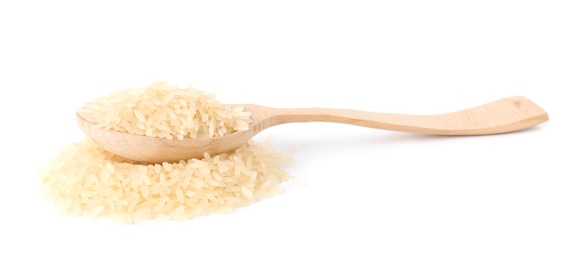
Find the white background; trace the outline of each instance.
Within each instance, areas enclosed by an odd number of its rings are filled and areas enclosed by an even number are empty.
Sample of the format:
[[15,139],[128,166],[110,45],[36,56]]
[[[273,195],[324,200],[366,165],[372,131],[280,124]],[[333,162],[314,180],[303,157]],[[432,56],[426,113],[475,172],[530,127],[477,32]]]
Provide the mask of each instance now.
[[[199,1],[179,2],[69,1],[1,1],[0,6],[0,93],[3,177],[0,183],[0,259],[22,259],[30,257],[60,259],[298,259],[346,257],[352,259],[583,259],[583,168],[581,161],[583,104],[579,92],[583,84],[583,7],[581,1],[338,1]],[[334,107],[398,113],[429,114],[454,111],[509,96],[524,95],[547,110],[552,120],[529,131],[497,136],[449,138],[389,132],[335,124],[317,123],[278,126],[263,133],[258,139],[272,134],[278,150],[295,146],[295,163],[285,169],[306,184],[301,186],[286,185],[287,192],[226,215],[212,215],[185,222],[150,221],[124,226],[105,219],[65,217],[40,197],[38,171],[63,146],[83,138],[74,121],[75,110],[87,101],[116,89],[145,86],[159,80],[190,85],[216,94],[222,103],[252,103],[280,107]]]

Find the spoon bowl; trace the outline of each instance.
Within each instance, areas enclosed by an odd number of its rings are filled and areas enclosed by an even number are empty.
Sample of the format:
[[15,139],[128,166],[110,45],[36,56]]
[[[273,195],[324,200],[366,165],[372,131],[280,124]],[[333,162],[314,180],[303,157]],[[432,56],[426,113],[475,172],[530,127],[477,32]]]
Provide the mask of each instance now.
[[295,122],[331,122],[349,124],[379,129],[435,135],[482,135],[506,133],[522,130],[536,125],[548,120],[548,115],[544,110],[531,101],[523,97],[518,96],[503,99],[472,108],[451,113],[432,115],[415,115],[395,114],[342,109],[318,108],[273,108],[254,105],[242,105],[246,111],[251,113],[252,121],[249,126],[249,130],[235,132],[222,137],[208,138],[199,138],[171,139],[136,135],[109,130],[98,127],[77,114],[77,122],[82,131],[98,145],[109,152],[134,161],[148,163],[174,162],[196,158],[202,158],[205,154],[214,155],[234,150],[248,142],[251,138],[267,128],[281,124]]

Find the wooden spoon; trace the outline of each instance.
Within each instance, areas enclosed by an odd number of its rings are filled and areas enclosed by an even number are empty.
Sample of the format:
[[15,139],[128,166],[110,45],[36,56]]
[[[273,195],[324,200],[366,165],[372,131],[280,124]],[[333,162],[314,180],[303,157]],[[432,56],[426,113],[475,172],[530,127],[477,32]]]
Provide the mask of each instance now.
[[102,148],[110,152],[135,161],[150,163],[173,162],[195,158],[202,158],[205,152],[213,155],[234,150],[244,144],[254,136],[267,128],[281,124],[295,122],[335,122],[388,130],[437,135],[481,135],[505,133],[525,129],[549,120],[547,113],[533,102],[523,97],[510,97],[473,108],[456,112],[436,115],[411,115],[371,112],[343,109],[313,108],[292,109],[284,108],[273,108],[254,105],[243,105],[246,111],[250,112],[253,120],[248,131],[238,131],[223,137],[178,140],[135,135],[103,129],[87,121],[77,114],[77,121],[83,132]]

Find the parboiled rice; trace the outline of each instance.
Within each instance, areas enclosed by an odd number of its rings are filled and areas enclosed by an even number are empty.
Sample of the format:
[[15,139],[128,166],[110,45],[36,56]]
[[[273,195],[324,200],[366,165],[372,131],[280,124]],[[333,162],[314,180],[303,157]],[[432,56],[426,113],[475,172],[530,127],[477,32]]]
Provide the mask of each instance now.
[[[205,154],[204,158],[181,161],[177,163],[145,164],[136,163],[112,154],[100,148],[88,138],[64,148],[41,175],[44,189],[48,198],[69,214],[111,218],[123,223],[154,218],[178,220],[184,220],[211,213],[227,213],[238,207],[248,205],[256,200],[274,195],[283,191],[279,186],[280,181],[288,179],[288,175],[281,169],[283,157],[268,146],[252,141],[232,152],[212,156]],[[248,130],[251,115],[240,107],[225,106],[215,100],[213,95],[191,88],[182,89],[159,81],[146,88],[115,92],[87,103],[86,107],[77,111],[87,120],[107,129],[134,134],[168,138],[191,138],[223,136],[234,131]]]
[[106,129],[133,134],[174,139],[212,137],[220,137],[235,131],[248,130],[250,121],[250,113],[243,111],[243,107],[224,105],[213,98],[215,96],[191,87],[185,88],[169,85],[164,82],[157,82],[152,85],[144,88],[137,88],[114,92],[107,95],[88,102],[85,107],[77,111],[83,118]]
[[43,186],[48,198],[68,214],[110,218],[122,223],[130,223],[135,220],[145,220],[154,218],[178,220],[184,220],[211,213],[227,213],[238,207],[248,205],[256,200],[283,192],[282,188],[277,185],[289,177],[281,168],[283,157],[269,146],[251,141],[233,152],[212,156],[207,155],[201,159],[193,159],[176,163],[151,164],[147,165],[134,163],[103,150],[87,138],[63,149],[46,170],[41,173]]

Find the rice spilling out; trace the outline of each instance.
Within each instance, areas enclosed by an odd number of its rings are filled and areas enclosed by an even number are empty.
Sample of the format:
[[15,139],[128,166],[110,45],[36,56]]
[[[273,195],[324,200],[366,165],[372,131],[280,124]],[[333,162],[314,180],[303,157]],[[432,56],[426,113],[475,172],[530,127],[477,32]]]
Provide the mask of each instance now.
[[181,88],[176,85],[170,85],[165,82],[157,82],[145,88],[130,88],[125,90],[113,92],[107,95],[88,102],[84,108],[77,112],[86,120],[108,130],[140,135],[173,139],[213,137],[220,137],[236,131],[249,130],[250,113],[245,111],[242,106],[231,106],[222,104],[215,99],[215,95],[206,93],[193,87]]
[[[146,164],[131,161],[103,150],[90,139],[86,138],[64,148],[41,173],[42,186],[47,198],[67,214],[110,218],[122,223],[130,223],[136,220],[161,219],[184,220],[212,213],[228,213],[239,207],[248,205],[257,200],[284,192],[279,184],[290,177],[281,167],[291,161],[290,157],[274,150],[270,145],[251,141],[234,151],[212,156],[206,153],[204,158],[195,158],[174,163]],[[226,106],[214,100],[214,96],[192,88],[183,89],[160,82],[146,88],[120,91],[89,102],[79,113],[86,119],[108,129],[136,134],[169,138],[193,138],[221,136],[235,131],[246,130],[250,121],[250,115],[241,108]]]

